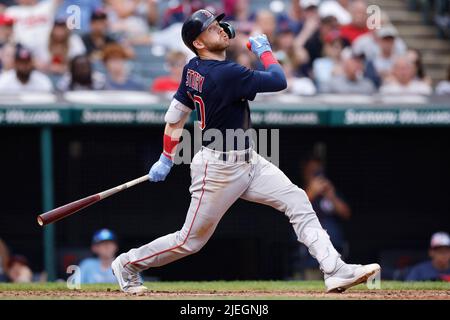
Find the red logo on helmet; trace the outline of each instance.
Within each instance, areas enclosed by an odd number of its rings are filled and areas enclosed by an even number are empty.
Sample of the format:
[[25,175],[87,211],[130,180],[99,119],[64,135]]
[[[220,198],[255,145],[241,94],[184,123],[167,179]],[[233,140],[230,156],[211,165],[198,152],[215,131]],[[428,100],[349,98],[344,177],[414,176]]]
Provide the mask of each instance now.
[[202,14],[207,18],[209,18],[213,16],[214,15],[210,12],[206,10],[201,10],[200,13]]

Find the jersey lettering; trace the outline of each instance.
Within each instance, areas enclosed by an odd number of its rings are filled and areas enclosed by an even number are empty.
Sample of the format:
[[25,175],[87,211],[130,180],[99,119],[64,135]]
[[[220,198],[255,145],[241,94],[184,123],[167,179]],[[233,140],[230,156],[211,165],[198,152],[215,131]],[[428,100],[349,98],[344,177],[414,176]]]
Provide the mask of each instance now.
[[191,69],[188,69],[186,75],[186,86],[191,88],[199,92],[200,93],[202,93],[203,85],[205,79],[202,75],[195,71]]

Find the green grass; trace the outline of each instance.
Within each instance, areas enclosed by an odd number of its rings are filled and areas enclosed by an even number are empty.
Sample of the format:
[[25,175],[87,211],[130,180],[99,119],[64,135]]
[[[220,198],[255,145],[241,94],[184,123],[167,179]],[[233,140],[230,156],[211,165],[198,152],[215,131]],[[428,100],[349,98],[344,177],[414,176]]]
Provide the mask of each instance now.
[[[73,291],[68,289],[65,282],[47,283],[17,284],[0,283],[0,300],[23,300],[27,299],[50,300],[54,299],[69,300],[119,300],[123,299],[168,300],[245,300],[249,299],[256,300],[304,300],[317,299],[321,300],[336,299],[384,299],[418,297],[430,298],[439,297],[446,299],[450,299],[450,283],[426,282],[403,282],[381,281],[381,290],[368,290],[364,283],[351,289],[346,292],[357,290],[354,294],[332,295],[326,295],[323,281],[212,281],[210,282],[149,282],[145,283],[151,292],[142,297],[130,297],[120,293],[118,285],[110,284],[82,285],[80,290]],[[430,290],[428,294],[426,290]]]
[[[322,281],[209,281],[207,282],[147,282],[145,285],[151,290],[157,292],[176,292],[193,291],[204,292],[225,291],[230,292],[237,291],[269,291],[273,292],[294,291],[324,291],[324,285]],[[381,289],[386,290],[450,290],[450,283],[440,282],[407,282],[381,281]],[[2,291],[69,291],[65,282],[56,282],[54,283],[43,283],[21,284],[0,283],[0,296]],[[104,291],[117,290],[119,286],[112,284],[103,284],[87,285],[81,285],[81,291]],[[360,290],[366,289],[365,285],[360,285],[354,288]]]

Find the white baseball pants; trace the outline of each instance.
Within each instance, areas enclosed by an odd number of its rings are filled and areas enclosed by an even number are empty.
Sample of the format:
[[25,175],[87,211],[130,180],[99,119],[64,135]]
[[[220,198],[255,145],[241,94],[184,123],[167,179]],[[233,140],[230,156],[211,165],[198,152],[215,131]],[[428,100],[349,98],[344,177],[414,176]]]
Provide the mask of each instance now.
[[[296,233],[298,240],[306,245],[311,253],[319,262],[321,269],[324,273],[331,273],[341,261],[338,253],[330,242],[328,234],[322,228],[305,192],[291,182],[281,170],[252,150],[226,152],[227,161],[223,161],[223,153],[203,147],[194,157],[191,166],[191,177],[192,181],[190,191],[192,196],[185,222],[181,230],[159,238],[139,248],[130,250],[126,255],[129,264],[136,270],[140,271],[153,267],[162,266],[186,256],[197,252],[205,245],[212,235],[222,217],[232,204],[239,198],[268,205],[284,213],[288,218]],[[250,159],[243,156],[245,152],[250,153]]]

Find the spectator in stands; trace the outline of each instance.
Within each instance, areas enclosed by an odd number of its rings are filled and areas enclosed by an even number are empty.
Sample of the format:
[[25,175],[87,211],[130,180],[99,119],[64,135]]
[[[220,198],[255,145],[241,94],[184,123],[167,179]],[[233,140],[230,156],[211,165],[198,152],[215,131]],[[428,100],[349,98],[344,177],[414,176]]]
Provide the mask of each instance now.
[[105,11],[101,9],[98,9],[92,13],[90,21],[90,32],[83,35],[82,39],[84,43],[87,53],[92,59],[96,60],[100,60],[104,48],[106,44],[116,42],[114,38],[108,33],[108,26],[107,15]]
[[325,93],[352,94],[372,94],[376,92],[376,89],[373,83],[368,78],[364,77],[364,67],[363,60],[359,57],[350,54],[346,57],[342,58],[343,75],[337,75],[332,77],[328,84],[322,84],[321,91]]
[[351,2],[349,7],[349,11],[352,19],[350,24],[341,26],[341,33],[343,38],[347,40],[351,44],[356,39],[360,36],[365,34],[370,31],[367,27],[367,3],[362,0],[356,0]]
[[430,85],[423,81],[416,78],[416,70],[415,66],[407,56],[402,56],[395,59],[392,71],[392,77],[384,81],[380,89],[380,93],[385,94],[414,94],[429,95],[432,93],[432,89]]
[[63,75],[68,69],[69,61],[75,56],[84,54],[86,53],[86,49],[79,35],[73,33],[68,28],[65,20],[56,20],[50,34],[47,49],[37,55],[38,63],[37,68],[49,74],[56,75]]
[[53,86],[49,78],[44,74],[36,70],[35,71],[32,52],[21,45],[17,45],[15,52],[14,69],[5,72],[0,75],[0,91],[4,93],[18,93],[34,91],[35,92],[50,92],[53,90]]
[[352,20],[351,14],[350,16],[349,10],[350,0],[325,0],[320,3],[319,9],[319,13],[320,17],[335,16],[338,21],[339,25],[349,25]]
[[283,68],[287,81],[287,88],[285,91],[292,94],[308,96],[316,94],[317,90],[313,82],[310,78],[306,77],[299,77],[295,75],[293,65],[290,60],[286,53],[282,51],[276,52],[276,57],[279,62]]
[[149,29],[147,24],[146,17],[140,16],[138,11],[142,0],[105,0],[106,8],[108,15],[109,31],[114,34],[118,34],[125,39],[132,45],[142,45],[150,43],[149,33]]
[[275,42],[275,36],[277,24],[276,21],[276,16],[271,11],[263,9],[264,10],[259,10],[256,14],[255,21],[252,33],[255,34],[262,34],[260,33],[266,34],[271,44]]
[[[388,16],[382,11],[380,21],[381,25],[381,29],[376,29],[358,37],[351,45],[353,54],[361,57],[364,61],[364,73],[374,84],[378,89],[381,85],[382,79],[375,66],[375,59],[379,60],[383,56],[380,44],[381,40],[377,35],[377,33],[381,35],[391,33],[394,37],[394,41],[391,56],[395,57],[403,55],[406,53],[407,47],[404,41],[399,37],[396,29],[391,24]],[[384,43],[389,47],[389,40]],[[390,76],[390,72],[387,75],[388,78]],[[386,52],[390,50],[385,48]]]
[[238,55],[235,60],[236,62],[237,63],[249,69],[256,69],[256,63],[252,56],[246,52],[245,51],[241,51]]
[[[236,61],[237,57],[242,53],[246,52],[250,53],[247,48],[246,45],[247,43],[252,30],[251,28],[247,28],[248,26],[244,27],[242,27],[238,29],[236,29],[236,35],[234,39],[230,42],[230,46],[227,50],[227,59],[234,61]],[[188,54],[188,59],[189,61],[190,57]]]
[[8,262],[7,273],[9,281],[15,283],[28,283],[33,282],[33,273],[30,268],[28,261],[24,256],[19,255],[15,255],[10,258]]
[[130,57],[122,46],[116,43],[112,43],[107,45],[104,50],[103,57],[103,61],[106,67],[107,73],[106,78],[105,89],[110,90],[133,90],[137,91],[144,90],[144,87],[130,76],[129,71],[127,67],[127,62]]
[[301,5],[300,6],[301,1],[299,0],[291,0],[290,2],[290,6],[288,10],[288,15],[291,20],[291,21],[299,23],[300,26],[300,28],[304,17],[303,16],[303,11]]
[[431,259],[431,260],[418,264],[412,268],[406,278],[406,281],[445,281],[450,282],[450,235],[446,232],[436,232],[432,236],[428,253]]
[[[164,51],[183,51],[190,59],[196,56],[183,42],[181,35],[182,23],[176,23],[162,30],[155,30],[151,35],[151,43],[154,48],[161,49]],[[231,41],[230,46],[235,45],[235,41]],[[237,32],[237,38],[232,40],[238,40],[239,32]],[[248,35],[245,40],[248,41]],[[244,48],[246,48],[244,43]]]
[[160,2],[160,0],[143,0],[144,4],[145,2],[145,7],[147,11],[146,14],[146,20],[149,27],[154,28],[159,28],[160,17],[158,5]]
[[328,232],[333,243],[338,251],[342,252],[345,241],[341,224],[342,222],[350,219],[351,215],[351,210],[349,206],[338,193],[334,185],[326,175],[324,164],[321,158],[316,156],[312,156],[305,161],[302,168],[304,189],[322,225]]
[[341,55],[344,45],[343,41],[338,30],[334,30],[325,36],[324,56],[313,61],[313,76],[316,83],[320,91],[323,86],[327,86],[333,77],[343,75],[343,70],[341,60]]
[[390,51],[392,56],[400,56],[406,54],[407,48],[405,43],[398,35],[396,28],[389,23],[383,23],[380,29],[376,29],[358,37],[352,44],[352,48],[354,53],[358,55],[362,55],[363,54],[368,61],[374,61],[378,57],[383,55],[381,45],[383,40],[378,36],[387,37],[385,38],[393,37],[393,48],[383,49],[386,51]]
[[205,8],[205,2],[202,0],[176,0],[178,1],[173,1],[164,14],[162,26],[164,29],[171,25],[177,23],[183,23],[186,19],[188,17],[194,12],[200,9]]
[[[324,40],[326,35],[330,34],[330,32],[338,30],[338,23],[336,18],[331,16],[320,19],[320,25],[318,30],[308,39],[304,45],[304,49],[306,50],[307,54],[307,62],[303,65],[299,71],[299,73],[309,76],[312,71],[312,67],[313,63],[317,58],[322,57],[323,53]],[[300,47],[298,41],[296,41],[295,46],[295,50],[299,52],[303,51],[303,47]]]
[[251,30],[253,26],[252,15],[250,9],[250,5],[249,0],[222,0],[223,5],[224,9],[224,13],[226,14],[226,19],[231,21],[237,30]]
[[186,56],[183,52],[177,51],[172,51],[167,54],[166,59],[166,66],[169,71],[169,75],[155,78],[152,85],[151,90],[154,93],[170,93],[174,92],[178,89],[182,76],[183,69],[186,62]]
[[0,74],[7,71],[15,69],[14,68],[14,63],[16,47],[15,45],[11,43],[7,43],[1,48],[0,49]]
[[0,239],[0,282],[4,282],[7,281],[7,272],[8,268],[7,268],[9,261],[9,251],[6,245],[2,239]]
[[228,20],[238,23],[236,22],[240,21],[245,21],[250,20],[249,7],[249,0],[237,1],[239,0],[221,0],[222,4],[223,10]]
[[112,272],[111,264],[114,259],[118,249],[117,238],[115,234],[110,229],[102,229],[94,233],[91,246],[91,251],[95,254],[96,258],[87,258],[80,263],[81,283],[116,283],[116,280]]
[[103,90],[105,86],[105,79],[104,75],[96,71],[93,71],[91,62],[87,55],[80,55],[73,58],[70,63],[69,68],[69,72],[67,73],[58,81],[57,88],[59,91],[63,91],[94,90]]
[[6,15],[0,13],[0,49],[7,43],[12,41],[13,33],[14,20]]
[[366,58],[367,57],[363,54],[357,55],[353,50],[353,55],[357,56],[363,63],[363,70],[364,68],[363,75],[366,79],[367,78],[373,83],[377,90],[381,86],[382,80],[375,67],[372,61]]
[[416,79],[423,81],[431,86],[432,84],[432,78],[426,75],[424,66],[422,61],[422,57],[421,52],[415,49],[408,49],[407,53],[406,54],[414,65],[415,65],[416,73]]
[[[340,254],[345,256],[347,253],[347,243],[345,238],[342,224],[350,219],[352,213],[349,206],[336,189],[334,185],[326,175],[324,163],[320,157],[314,155],[301,162],[301,171],[303,187],[323,228],[327,230],[331,240],[336,249]],[[307,280],[321,279],[322,275],[317,273],[318,265],[316,261],[310,256],[307,249],[304,245],[300,245],[300,263],[299,267],[304,273],[304,278]]]
[[79,24],[80,29],[74,31],[78,32],[82,34],[88,33],[90,30],[90,18],[93,13],[97,10],[102,8],[103,4],[103,0],[62,0],[63,2],[59,7],[56,14],[56,18],[59,20],[65,19],[73,12],[68,12],[68,8],[75,5],[80,8],[81,14],[79,18],[80,20],[80,26]]
[[301,0],[300,5],[302,9],[303,15],[303,23],[300,31],[296,37],[295,44],[297,48],[302,48],[311,37],[316,34],[319,29],[321,22],[320,17],[318,13],[318,6],[321,0]]
[[437,86],[436,87],[436,94],[439,95],[450,95],[450,65],[447,69],[447,79],[439,82]]
[[387,26],[384,26],[375,32],[376,34],[378,46],[379,49],[373,60],[374,65],[377,72],[383,79],[390,76],[395,58],[399,56],[395,50],[395,40],[398,36],[398,33],[395,27],[391,25]]
[[300,50],[296,50],[294,45],[295,35],[294,27],[288,20],[284,20],[279,23],[277,28],[275,44],[274,42],[273,47],[275,55],[282,52],[286,55],[289,61],[289,68],[293,68],[292,72],[294,76],[297,76],[297,71],[301,66],[304,63],[308,60],[308,56],[307,52],[303,48]]
[[34,0],[17,0],[18,4],[10,7],[5,11],[6,15],[14,19],[14,25],[13,38],[16,43],[20,43],[35,53],[45,50],[50,32],[53,25],[55,14],[61,0],[44,0],[40,1]]

